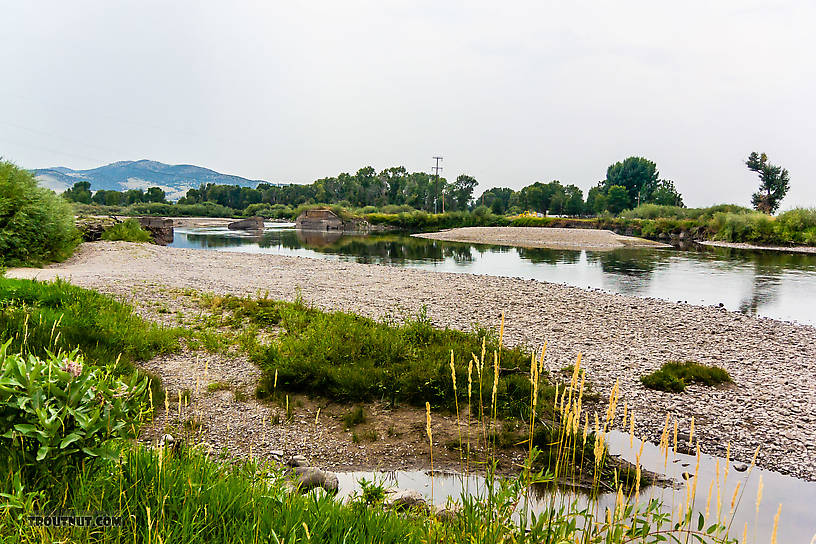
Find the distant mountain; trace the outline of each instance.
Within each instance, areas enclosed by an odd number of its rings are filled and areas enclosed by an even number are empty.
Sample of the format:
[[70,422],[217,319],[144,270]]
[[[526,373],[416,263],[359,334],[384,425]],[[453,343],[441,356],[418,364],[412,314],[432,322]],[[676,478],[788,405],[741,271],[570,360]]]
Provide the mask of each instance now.
[[110,190],[145,189],[156,186],[164,190],[169,200],[176,200],[184,196],[189,189],[196,188],[205,183],[211,183],[254,187],[263,180],[251,180],[237,176],[222,174],[206,168],[190,165],[170,165],[155,161],[141,160],[137,161],[120,161],[89,170],[74,170],[63,167],[37,169],[33,171],[41,185],[59,192],[71,187],[77,182],[82,181],[91,182],[91,191]]

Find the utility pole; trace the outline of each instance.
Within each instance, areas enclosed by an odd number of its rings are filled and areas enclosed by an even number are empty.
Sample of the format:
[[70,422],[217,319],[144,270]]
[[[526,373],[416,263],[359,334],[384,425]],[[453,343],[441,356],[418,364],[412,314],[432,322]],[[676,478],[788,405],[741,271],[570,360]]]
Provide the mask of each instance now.
[[[441,156],[434,156],[433,159],[435,159],[435,165],[433,169],[435,173],[436,191],[436,196],[434,204],[434,213],[436,214],[438,210],[437,209],[440,194],[439,187],[439,172],[444,168],[440,166],[440,161],[444,158]],[[443,201],[443,214],[444,212],[444,199]]]

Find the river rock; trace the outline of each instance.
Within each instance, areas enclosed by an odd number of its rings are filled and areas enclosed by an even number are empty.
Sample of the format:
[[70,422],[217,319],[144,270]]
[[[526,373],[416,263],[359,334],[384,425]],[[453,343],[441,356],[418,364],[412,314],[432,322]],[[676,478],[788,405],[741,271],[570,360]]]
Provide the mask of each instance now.
[[339,481],[336,474],[314,467],[296,467],[294,470],[298,477],[298,489],[303,492],[316,488],[322,488],[326,491],[333,493],[337,492],[339,485]]
[[279,463],[282,463],[284,458],[284,451],[282,450],[273,450],[269,452],[269,456],[275,461]]
[[435,505],[433,508],[435,517],[441,521],[452,521],[458,515],[461,510],[461,505],[455,503],[447,506]]
[[181,448],[182,444],[180,440],[175,439],[171,434],[166,434],[161,437],[158,446],[161,448],[166,450],[171,453],[178,453]]
[[262,230],[264,226],[264,222],[262,217],[257,216],[233,222],[228,224],[228,229],[233,230]]
[[293,467],[308,467],[308,461],[306,457],[302,455],[296,455],[291,457],[287,464],[288,466]]
[[745,472],[748,468],[747,464],[741,463],[735,463],[734,465],[734,469],[738,472]]
[[384,500],[385,505],[396,509],[405,508],[411,508],[419,506],[425,506],[426,502],[424,497],[419,491],[410,489],[406,490],[396,489],[386,491],[386,496]]

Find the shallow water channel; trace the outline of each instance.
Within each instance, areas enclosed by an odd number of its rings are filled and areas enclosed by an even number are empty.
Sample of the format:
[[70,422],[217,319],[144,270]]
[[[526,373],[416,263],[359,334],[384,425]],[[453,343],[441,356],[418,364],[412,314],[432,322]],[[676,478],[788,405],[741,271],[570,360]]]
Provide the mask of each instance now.
[[604,251],[548,249],[531,249],[430,240],[392,233],[361,235],[346,235],[336,232],[298,232],[290,224],[268,223],[263,233],[229,230],[225,228],[176,229],[173,247],[297,256],[415,268],[428,270],[525,278],[603,290],[616,293],[703,305],[724,305],[727,309],[753,315],[816,325],[816,255],[741,250],[696,246],[690,250],[629,248]]
[[[741,539],[745,524],[748,524],[749,542],[765,543],[770,542],[775,516],[780,503],[782,507],[777,537],[779,543],[809,544],[816,535],[816,482],[808,482],[756,467],[749,472],[738,472],[732,462],[724,484],[723,477],[726,464],[725,459],[719,458],[719,477],[717,479],[718,457],[701,454],[694,506],[694,512],[705,512],[710,485],[714,482],[710,507],[710,519],[716,519],[717,505],[717,481],[719,481],[723,520],[727,526],[730,519],[730,535]],[[485,492],[485,480],[482,476],[434,472],[432,498],[430,472],[421,471],[396,471],[392,472],[347,472],[338,474],[340,483],[339,497],[344,498],[360,491],[359,480],[363,478],[370,481],[374,479],[388,487],[419,490],[430,501],[440,505],[445,505],[449,498],[460,503],[463,490],[481,497]],[[666,512],[674,511],[676,521],[678,505],[684,504],[686,490],[682,472],[695,473],[696,456],[669,453],[668,462],[655,444],[645,443],[641,461],[643,469],[667,475],[679,485],[672,487],[654,486],[641,490],[641,504],[652,498],[661,499]],[[530,510],[538,514],[554,503],[558,505],[577,501],[579,510],[591,503],[588,496],[576,493],[561,493],[544,486],[537,486],[530,494]],[[638,439],[630,448],[629,435],[614,431],[607,437],[610,454],[632,461],[640,447]],[[593,500],[599,519],[603,519],[606,508],[614,509],[616,498],[614,493],[605,493]],[[738,482],[741,487],[733,518],[730,514],[732,497]],[[760,475],[763,483],[763,494],[758,514],[755,506]]]

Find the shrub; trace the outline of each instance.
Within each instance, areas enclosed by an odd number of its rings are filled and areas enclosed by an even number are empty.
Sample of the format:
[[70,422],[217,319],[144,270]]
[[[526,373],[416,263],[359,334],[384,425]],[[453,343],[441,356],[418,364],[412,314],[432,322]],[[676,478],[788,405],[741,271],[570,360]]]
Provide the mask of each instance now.
[[678,393],[683,392],[689,383],[701,383],[710,386],[732,382],[730,375],[720,367],[703,365],[693,362],[667,362],[658,370],[640,378],[645,387],[658,390]]
[[812,245],[816,245],[816,208],[796,208],[785,212],[777,216],[775,223],[777,238],[783,241],[792,243]]
[[39,187],[32,173],[19,168],[10,162],[0,161],[0,266],[40,265],[52,261],[60,261],[70,256],[80,241],[80,235],[74,224],[73,209],[67,201],[59,197],[52,191]]
[[128,218],[125,222],[118,223],[104,231],[101,237],[103,240],[116,241],[139,242],[152,242],[153,238],[150,233],[142,228],[137,220]]
[[35,474],[59,480],[68,467],[85,457],[111,457],[105,445],[110,439],[134,436],[140,413],[141,400],[148,382],[134,374],[127,383],[114,378],[110,371],[83,365],[83,360],[77,351],[41,359],[31,355],[27,357],[7,354],[10,341],[0,348],[0,464],[8,463],[3,472],[19,470],[28,475]]

